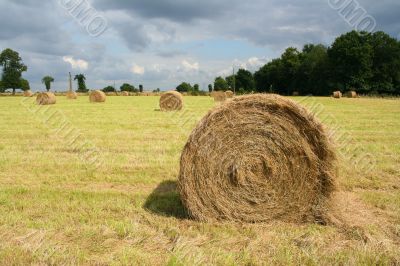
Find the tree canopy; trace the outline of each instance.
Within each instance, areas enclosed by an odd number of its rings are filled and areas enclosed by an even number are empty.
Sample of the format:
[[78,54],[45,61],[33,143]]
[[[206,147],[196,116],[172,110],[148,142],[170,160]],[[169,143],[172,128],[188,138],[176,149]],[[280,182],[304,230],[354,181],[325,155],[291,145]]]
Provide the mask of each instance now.
[[121,91],[133,92],[137,92],[140,91],[133,86],[133,85],[126,83],[124,83],[120,88]]
[[78,84],[78,88],[77,92],[84,93],[88,92],[89,91],[86,87],[86,82],[85,84],[86,78],[84,75],[85,74],[77,74],[79,75],[75,75],[74,80],[77,80]]
[[42,78],[42,83],[45,84],[46,90],[49,91],[51,90],[51,83],[54,82],[54,78],[50,76],[46,76]]
[[16,89],[21,89],[21,80],[23,72],[27,71],[27,66],[23,63],[22,59],[19,55],[19,53],[8,48],[1,52],[0,57],[0,64],[2,68],[2,73],[1,80],[3,91],[6,89],[12,89],[14,95]]

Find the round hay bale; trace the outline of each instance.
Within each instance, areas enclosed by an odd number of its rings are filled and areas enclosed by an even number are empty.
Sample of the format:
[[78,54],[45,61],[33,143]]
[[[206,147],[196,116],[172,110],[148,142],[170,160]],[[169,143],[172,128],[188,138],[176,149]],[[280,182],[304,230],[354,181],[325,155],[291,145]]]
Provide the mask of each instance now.
[[296,92],[293,92],[292,96],[296,96],[295,97],[299,96],[299,92],[295,91]]
[[36,101],[38,105],[51,105],[56,103],[56,97],[54,93],[50,92],[42,92],[44,93],[39,93],[36,98]]
[[226,92],[220,91],[213,91],[211,95],[214,99],[214,101],[219,102],[221,102],[226,101],[227,97],[228,96],[224,93]]
[[358,96],[356,92],[354,91],[350,91],[346,93],[347,98],[357,98]]
[[34,94],[31,92],[33,91],[27,90],[23,92],[23,96],[26,97],[32,97]]
[[182,110],[183,106],[183,98],[182,94],[176,91],[170,91],[161,95],[159,106],[160,105],[161,112],[162,111],[177,111]]
[[225,92],[226,98],[233,98],[234,96],[234,92],[229,90]]
[[74,100],[78,98],[78,94],[75,92],[71,91],[66,93],[66,98],[72,100]]
[[103,91],[97,90],[93,91],[92,91],[89,96],[90,102],[105,102],[106,100],[106,95]]
[[340,91],[337,91],[333,92],[333,98],[339,99],[342,98],[343,95],[342,94]]
[[130,96],[129,92],[126,91],[122,91],[121,94],[121,96]]
[[236,98],[217,107],[206,115],[192,133],[181,155],[179,181],[179,189],[182,201],[189,215],[196,220],[205,221],[223,220],[249,222],[264,222],[274,220],[289,222],[315,222],[324,223],[331,194],[335,189],[336,158],[335,153],[321,123],[309,112],[293,101],[274,94],[256,94]]

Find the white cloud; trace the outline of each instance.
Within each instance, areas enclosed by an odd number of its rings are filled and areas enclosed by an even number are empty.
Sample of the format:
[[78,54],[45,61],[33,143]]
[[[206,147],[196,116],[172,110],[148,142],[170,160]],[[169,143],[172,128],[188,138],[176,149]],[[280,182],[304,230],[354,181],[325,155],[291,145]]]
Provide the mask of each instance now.
[[234,67],[236,72],[240,69],[244,69],[253,72],[257,71],[259,68],[266,64],[269,60],[265,58],[252,57],[244,61],[239,60],[235,59],[230,66],[227,67],[222,70],[217,72],[217,75],[222,76],[227,76],[232,75],[233,71],[233,67]]
[[69,63],[73,69],[87,70],[89,65],[90,64],[86,61],[81,59],[76,60],[71,56],[64,56],[63,59],[63,61]]
[[182,63],[183,67],[188,70],[199,70],[199,63],[197,62],[191,63],[186,60],[183,60]]
[[142,75],[145,73],[145,68],[141,66],[135,64],[135,65],[132,66],[130,70],[133,74]]

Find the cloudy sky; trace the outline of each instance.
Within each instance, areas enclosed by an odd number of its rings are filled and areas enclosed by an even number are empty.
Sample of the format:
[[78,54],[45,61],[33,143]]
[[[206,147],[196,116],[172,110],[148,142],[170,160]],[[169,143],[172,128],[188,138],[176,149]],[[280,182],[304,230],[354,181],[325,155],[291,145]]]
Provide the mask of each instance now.
[[253,0],[249,1],[229,0],[91,0],[0,0],[0,49],[11,48],[18,51],[29,68],[24,75],[31,83],[33,90],[41,90],[44,86],[39,82],[44,75],[51,75],[56,79],[54,89],[60,91],[66,89],[68,72],[86,74],[88,88],[102,88],[115,83],[118,88],[124,81],[136,85],[142,84],[148,89],[160,88],[164,90],[174,88],[182,81],[197,83],[204,89],[216,75],[227,75],[232,72],[232,67],[242,67],[254,71],[271,59],[277,57],[288,46],[302,47],[305,43],[321,43],[329,45],[335,37],[356,27],[367,26],[372,17],[376,24],[376,29],[385,31],[394,37],[400,38],[400,0],[363,0],[353,1],[353,5],[358,5],[366,12],[354,22],[345,19],[338,8],[352,0]]

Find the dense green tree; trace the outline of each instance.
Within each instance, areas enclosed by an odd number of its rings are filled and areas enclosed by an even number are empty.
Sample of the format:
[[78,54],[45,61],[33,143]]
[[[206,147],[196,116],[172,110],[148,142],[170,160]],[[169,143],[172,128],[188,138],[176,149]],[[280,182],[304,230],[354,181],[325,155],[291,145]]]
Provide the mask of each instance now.
[[85,84],[86,78],[83,74],[77,74],[79,75],[75,75],[74,80],[77,80],[78,85],[78,89],[77,92],[84,93],[88,92],[89,91],[86,87],[86,82]]
[[372,60],[372,75],[369,81],[369,85],[372,92],[381,93],[390,93],[392,94],[396,92],[396,88],[400,83],[400,42],[383,32],[376,32],[370,35],[369,42],[372,48],[373,53]]
[[191,93],[193,91],[193,87],[189,84],[191,83],[182,82],[184,83],[182,83],[178,86],[177,87],[176,89],[177,91],[183,93],[181,92],[186,92]]
[[21,78],[20,82],[21,86],[21,90],[26,91],[30,90],[30,85],[28,80]]
[[284,87],[283,81],[284,79],[282,68],[283,69],[282,61],[279,57],[278,59],[273,59],[272,61],[265,65],[258,71],[254,75],[256,86],[257,91],[264,92],[285,93],[286,90],[282,90]]
[[51,90],[51,83],[54,82],[54,78],[50,76],[46,76],[42,78],[42,83],[45,84],[46,90],[49,91]]
[[120,91],[134,92],[138,92],[138,88],[137,90],[133,85],[126,83],[125,83],[120,87]]
[[116,92],[116,89],[112,86],[108,86],[104,88],[101,90],[104,92]]
[[2,75],[1,79],[3,88],[3,90],[10,88],[13,90],[14,95],[16,90],[21,88],[21,77],[23,72],[27,71],[27,66],[23,63],[21,58],[18,52],[14,51],[8,48],[1,52],[0,57],[0,64],[2,68]]
[[255,84],[253,75],[250,71],[243,69],[239,69],[234,80],[234,81],[236,84],[236,88],[243,88],[245,92],[246,91],[249,92],[254,90],[255,88]]
[[296,90],[302,95],[329,95],[334,88],[330,81],[330,75],[329,60],[327,52],[327,47],[321,44],[317,45],[309,44],[304,46],[303,50],[300,56],[301,63],[297,73],[296,84]]
[[369,41],[370,39],[370,33],[352,31],[337,38],[330,48],[328,50],[328,54],[334,76],[339,88],[345,91],[349,90],[351,88],[356,88],[358,91],[369,92],[369,86],[368,82],[372,77],[373,53],[373,49]]
[[282,84],[282,88],[280,88],[280,93],[290,95],[297,89],[297,74],[301,63],[300,59],[300,55],[299,51],[295,48],[289,46],[281,56],[281,72],[280,83]]
[[218,77],[215,79],[214,86],[214,90],[217,91],[225,91],[229,89],[229,86],[227,82],[224,78],[220,77]]
[[235,88],[236,88],[236,75],[229,75],[231,76],[227,76],[225,79],[228,85],[228,88],[232,90]]
[[144,89],[143,85],[140,84],[139,87],[139,92],[142,93],[143,93]]
[[211,93],[213,90],[213,85],[211,84],[209,84],[208,87],[209,92]]

